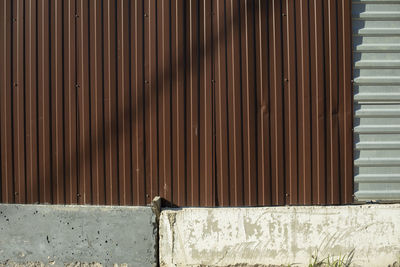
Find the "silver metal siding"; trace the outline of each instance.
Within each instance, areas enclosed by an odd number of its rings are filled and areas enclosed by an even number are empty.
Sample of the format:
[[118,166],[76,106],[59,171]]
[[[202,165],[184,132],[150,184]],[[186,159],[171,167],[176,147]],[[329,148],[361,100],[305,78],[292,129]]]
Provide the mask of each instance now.
[[354,134],[355,178],[354,183],[355,199],[359,201],[377,201],[400,200],[400,0],[353,0],[352,18],[353,34],[354,78]]

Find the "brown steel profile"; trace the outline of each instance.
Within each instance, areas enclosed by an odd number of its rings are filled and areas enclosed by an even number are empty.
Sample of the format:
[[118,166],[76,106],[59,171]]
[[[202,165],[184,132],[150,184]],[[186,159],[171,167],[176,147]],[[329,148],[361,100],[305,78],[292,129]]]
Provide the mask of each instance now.
[[200,187],[199,150],[200,152],[199,143],[200,145],[199,130],[200,125],[199,116],[199,83],[200,79],[199,72],[199,61],[200,63],[199,50],[200,46],[199,41],[199,1],[195,0],[188,0],[186,6],[187,13],[186,18],[186,63],[186,139],[186,167],[187,187],[186,191],[187,195],[187,206],[199,206],[200,202]]
[[131,0],[105,1],[89,0],[3,0],[0,5],[0,134],[1,202],[6,203],[35,203],[113,205],[147,205],[156,194],[177,206],[237,206],[346,204],[353,201],[351,45],[351,1],[343,0]]
[[118,78],[117,76],[119,90],[117,95],[118,99],[117,111],[118,113],[118,158],[119,180],[119,205],[133,205],[132,194],[132,184],[131,147],[131,129],[130,125],[131,119],[131,115],[129,111],[131,110],[130,101],[130,53],[130,48],[129,44],[130,38],[129,28],[130,12],[129,8],[130,2],[129,0],[117,0],[117,46]]
[[284,51],[283,55],[284,59],[283,66],[284,64],[283,77],[284,99],[285,110],[284,114],[285,128],[285,171],[286,175],[285,194],[285,200],[286,204],[298,204],[298,163],[299,159],[298,154],[298,142],[297,138],[298,134],[297,107],[296,66],[292,60],[296,58],[295,11],[295,6],[291,0],[287,0],[282,3],[282,24]]
[[157,93],[158,89],[157,68],[157,35],[156,37],[157,14],[156,10],[158,1],[154,0],[144,0],[144,53],[145,57],[144,62],[144,88],[145,118],[145,170],[146,188],[145,195],[147,204],[152,200],[151,196],[155,196],[158,195],[158,166],[157,127]]
[[62,19],[63,23],[63,65],[63,97],[64,119],[63,117],[65,157],[64,155],[65,168],[64,171],[65,195],[66,203],[68,204],[77,203],[78,185],[78,178],[77,167],[78,161],[77,152],[77,88],[78,85],[76,81],[77,68],[76,53],[76,41],[77,37],[76,34],[75,1],[63,1]]
[[13,146],[13,118],[12,103],[13,81],[12,75],[13,71],[11,67],[13,58],[12,55],[13,47],[12,49],[13,42],[12,37],[13,30],[12,28],[14,23],[12,11],[12,4],[11,0],[3,1],[1,5],[1,14],[0,29],[1,39],[0,43],[1,47],[0,56],[2,64],[0,64],[0,84],[1,88],[0,95],[0,131],[1,135],[0,144],[1,153],[0,155],[1,177],[1,201],[4,203],[15,203],[14,192],[14,169]]
[[171,83],[172,86],[171,91],[172,129],[172,150],[172,188],[177,190],[173,192],[172,199],[172,203],[180,203],[180,205],[185,206],[186,204],[186,179],[185,166],[186,162],[185,155],[185,144],[186,140],[185,135],[185,78],[185,58],[186,54],[185,39],[185,18],[186,0],[171,0],[171,11]]
[[240,25],[239,27],[241,39],[241,67],[242,73],[241,77],[242,99],[242,124],[243,138],[242,142],[243,146],[243,167],[245,180],[244,183],[244,205],[249,206],[255,206],[257,202],[257,155],[256,144],[257,140],[256,131],[256,94],[255,59],[254,20],[254,1],[250,0],[240,1]]
[[80,0],[76,2],[76,13],[75,11],[77,36],[76,42],[77,46],[77,75],[76,79],[77,97],[77,147],[78,151],[77,155],[78,161],[78,180],[77,203],[82,204],[90,204],[92,201],[91,180],[90,171],[91,164],[90,149],[91,149],[90,142],[90,93],[89,44],[90,28],[89,19],[89,2],[84,0]]
[[158,66],[158,88],[159,92],[158,97],[158,112],[159,160],[159,193],[161,197],[171,200],[172,198],[172,168],[172,159],[171,155],[172,149],[172,138],[171,134],[172,126],[171,122],[176,120],[172,116],[172,111],[171,100],[172,94],[171,85],[171,65],[172,61],[170,35],[171,30],[170,12],[172,7],[168,1],[160,1],[157,7],[157,14],[159,19],[165,23],[157,23],[157,31]]
[[200,78],[199,85],[199,109],[200,127],[199,125],[200,151],[199,155],[200,161],[199,180],[200,206],[214,206],[214,193],[213,146],[213,123],[212,104],[213,68],[212,51],[213,47],[212,32],[212,1],[208,0],[200,0],[198,9],[199,19],[199,74]]
[[283,88],[283,63],[282,50],[283,46],[282,41],[282,12],[281,1],[277,0],[269,1],[268,11],[269,25],[269,46],[270,62],[269,60],[270,82],[269,86],[270,102],[271,148],[271,175],[272,179],[270,192],[272,201],[272,205],[281,205],[285,204],[284,193],[285,176],[284,157],[284,131]]
[[118,68],[117,65],[117,51],[116,36],[117,32],[116,11],[116,1],[107,0],[103,2],[102,11],[103,9],[103,57],[104,63],[103,67],[104,71],[103,76],[104,74],[104,127],[105,172],[105,184],[106,204],[111,205],[119,205],[118,185],[119,181],[118,158],[118,141],[120,141],[120,137],[117,128],[120,118],[117,117],[117,95],[120,90],[117,77]]
[[27,123],[25,123],[25,152],[24,152],[26,159],[26,201],[30,203],[34,203],[39,201],[38,161],[38,144],[37,140],[38,136],[37,103],[37,62],[37,23],[36,15],[37,17],[36,3],[32,1],[25,2],[24,37],[25,79],[25,114],[24,116]]
[[213,8],[215,15],[212,16],[214,47],[215,72],[213,84],[215,99],[215,116],[216,164],[217,167],[215,175],[216,179],[216,204],[220,206],[229,206],[229,177],[228,160],[230,155],[227,152],[228,140],[226,131],[228,122],[227,117],[227,100],[226,59],[225,35],[224,2],[222,1],[213,1]]
[[51,39],[50,48],[50,56],[51,60],[50,67],[50,74],[51,86],[50,90],[51,94],[51,129],[52,135],[51,139],[52,155],[52,189],[53,203],[57,204],[61,204],[65,203],[65,164],[64,160],[65,156],[64,151],[64,129],[63,88],[64,71],[63,64],[64,53],[63,46],[63,31],[62,27],[63,23],[62,18],[62,12],[63,10],[62,1],[54,1],[50,6],[51,13],[50,18],[50,33]]
[[325,133],[325,107],[324,99],[325,95],[324,88],[324,74],[323,27],[323,16],[322,1],[311,0],[309,4],[310,28],[310,54],[311,98],[312,104],[311,108],[312,142],[312,153],[313,157],[312,164],[312,198],[313,204],[318,204],[318,205],[326,203],[326,182],[325,178],[326,172]]
[[327,168],[326,176],[327,188],[327,204],[339,204],[340,202],[339,179],[335,178],[339,176],[340,167],[339,169],[339,147],[337,144],[339,143],[338,120],[338,94],[339,86],[337,77],[338,73],[338,47],[335,40],[338,38],[338,32],[335,30],[338,18],[337,13],[337,1],[331,0],[326,0],[324,3],[324,17],[327,23],[324,24],[325,56],[325,73],[326,81],[325,85],[326,99],[326,126],[327,134],[326,138],[327,160],[326,168]]
[[353,121],[353,104],[352,75],[352,37],[351,14],[351,10],[352,2],[343,0],[341,2],[340,10],[342,23],[339,32],[342,34],[340,46],[342,47],[342,54],[341,56],[342,60],[341,73],[343,76],[342,87],[343,119],[343,123],[341,128],[343,140],[341,143],[342,145],[342,160],[343,164],[341,178],[341,203],[349,203],[353,202],[353,191],[354,193],[353,184],[353,143],[352,129]]
[[244,194],[243,190],[244,186],[243,157],[242,136],[242,120],[241,81],[241,60],[239,56],[241,52],[241,43],[239,27],[239,17],[240,1],[231,0],[226,2],[226,6],[227,36],[227,65],[228,107],[228,131],[227,136],[229,143],[228,149],[229,153],[229,177],[230,206],[244,206]]
[[269,41],[268,36],[269,29],[268,26],[268,1],[258,0],[255,3],[255,41],[256,47],[255,52],[257,56],[256,61],[256,68],[257,101],[256,105],[257,111],[257,152],[258,162],[257,160],[258,170],[258,181],[257,185],[258,191],[258,205],[272,205],[272,196],[269,192],[271,185],[271,156],[270,151],[271,147],[270,128],[270,106],[269,83],[270,79],[269,70],[270,66],[269,61],[270,56],[268,46]]
[[[24,104],[25,90],[25,72],[24,43],[24,9],[25,1],[20,0],[12,1],[13,5],[12,10],[13,14],[12,41],[12,63],[9,67],[12,72],[12,114],[13,143],[14,167],[14,192],[13,192],[16,203],[25,203],[27,199],[26,186],[26,166],[25,143],[25,108]],[[8,143],[11,140],[7,140]]]
[[37,40],[38,45],[37,48],[38,71],[37,69],[38,92],[37,90],[38,98],[37,108],[38,110],[38,145],[37,150],[39,157],[38,169],[39,185],[39,203],[52,203],[52,176],[51,133],[51,102],[50,57],[47,52],[50,50],[50,39],[49,22],[51,10],[47,0],[40,0],[37,4],[38,33]]
[[99,205],[105,204],[105,175],[104,168],[105,164],[104,137],[104,117],[103,96],[104,92],[103,79],[103,71],[102,67],[103,55],[102,29],[101,2],[94,0],[90,0],[89,3],[89,45],[90,43],[89,57],[90,73],[89,71],[90,87],[90,139],[91,149],[90,153],[91,161],[91,182],[92,204]]

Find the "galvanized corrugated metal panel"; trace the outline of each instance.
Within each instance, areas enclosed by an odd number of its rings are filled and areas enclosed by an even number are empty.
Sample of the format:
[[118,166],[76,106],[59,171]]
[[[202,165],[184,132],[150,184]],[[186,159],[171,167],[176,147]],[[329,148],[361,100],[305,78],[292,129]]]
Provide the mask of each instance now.
[[400,83],[400,0],[382,1],[353,0],[353,30],[354,52],[354,100],[355,118],[354,122],[355,130],[355,198],[360,201],[375,201],[400,200]]
[[[241,206],[299,204],[332,204],[351,203],[353,190],[351,55],[351,2],[346,0],[120,0],[116,1],[106,0],[3,0],[0,9],[0,63],[1,200],[10,203],[64,203],[122,205],[145,205],[157,194],[179,206]],[[372,97],[364,94],[355,97]],[[372,48],[360,46],[364,50]]]

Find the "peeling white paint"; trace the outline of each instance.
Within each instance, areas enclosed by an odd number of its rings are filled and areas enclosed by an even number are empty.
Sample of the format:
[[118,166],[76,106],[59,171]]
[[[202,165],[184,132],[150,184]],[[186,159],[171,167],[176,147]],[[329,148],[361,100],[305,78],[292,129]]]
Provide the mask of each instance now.
[[312,255],[317,255],[321,259],[329,256],[335,258],[347,254],[354,248],[355,254],[353,262],[355,266],[386,266],[400,259],[400,205],[355,205],[351,206],[303,207],[224,208],[189,208],[177,210],[163,210],[160,219],[160,266],[194,266],[198,265],[215,266],[226,266],[238,264],[289,264],[298,263],[303,267],[310,262]]

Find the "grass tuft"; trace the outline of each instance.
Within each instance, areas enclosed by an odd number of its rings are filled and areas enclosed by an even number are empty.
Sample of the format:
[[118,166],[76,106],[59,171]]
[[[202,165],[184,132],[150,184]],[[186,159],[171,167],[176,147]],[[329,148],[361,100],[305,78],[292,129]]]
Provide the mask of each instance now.
[[353,250],[342,256],[343,255],[339,255],[338,259],[333,256],[327,256],[326,258],[320,259],[317,255],[313,255],[309,264],[308,267],[350,267],[354,256],[355,251],[353,248]]

